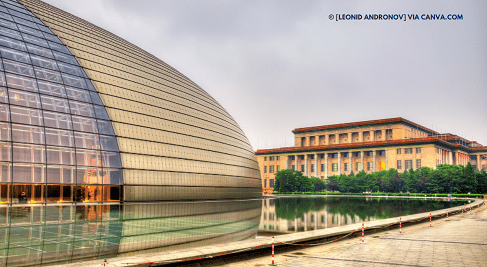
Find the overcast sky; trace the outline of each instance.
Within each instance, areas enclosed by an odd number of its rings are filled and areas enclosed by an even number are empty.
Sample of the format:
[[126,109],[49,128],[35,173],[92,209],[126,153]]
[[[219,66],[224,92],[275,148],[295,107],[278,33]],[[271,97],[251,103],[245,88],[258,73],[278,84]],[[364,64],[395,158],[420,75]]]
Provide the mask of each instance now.
[[[248,137],[254,149],[293,146],[293,128],[397,117],[401,117],[441,132],[457,134],[487,145],[487,1],[282,1],[251,0],[233,1],[190,1],[180,0],[146,1],[46,0],[51,4],[105,29],[136,45],[161,59],[194,81],[216,99],[236,120]],[[440,14],[463,14],[463,20],[451,21],[428,21],[419,19],[414,21],[337,21],[328,19],[330,14]]]

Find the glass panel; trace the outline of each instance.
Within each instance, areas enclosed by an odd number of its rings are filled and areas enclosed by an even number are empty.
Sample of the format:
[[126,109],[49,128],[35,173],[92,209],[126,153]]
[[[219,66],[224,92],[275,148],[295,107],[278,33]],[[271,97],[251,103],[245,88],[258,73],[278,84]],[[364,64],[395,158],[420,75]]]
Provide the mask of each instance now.
[[[85,78],[86,83],[88,86],[88,90],[95,91],[97,91],[94,86],[92,82],[90,80],[86,79]],[[85,74],[84,76],[86,77]]]
[[92,117],[94,117],[95,114],[94,113],[93,105],[79,102],[71,101],[70,102],[71,113],[77,115]]
[[83,133],[75,132],[74,134],[76,147],[80,148],[95,149],[99,149],[100,147],[100,143],[99,136],[96,134]]
[[[54,43],[53,42],[61,43],[62,43],[55,35],[44,33],[44,36],[47,40],[50,40],[50,41],[48,41],[49,45],[51,45],[51,49],[52,47],[54,50],[53,44],[56,44]],[[72,53],[67,52],[70,54]],[[51,41],[53,41],[51,42],[50,42]]]
[[44,144],[44,132],[43,128],[40,127],[23,125],[12,124],[12,131],[13,141],[17,142],[30,143],[40,144]]
[[42,111],[33,109],[21,107],[11,106],[11,114],[12,122],[15,122],[25,124],[30,124],[35,125],[42,126],[42,117],[41,112]]
[[0,104],[0,121],[10,121],[9,110],[9,108],[7,104]]
[[103,105],[103,103],[98,94],[99,93],[94,92],[90,92],[91,98],[94,104]]
[[103,150],[112,151],[118,151],[118,147],[116,138],[113,136],[105,136],[101,135],[100,138],[101,149]]
[[88,166],[92,166],[97,167],[95,166],[100,166],[101,162],[101,156],[99,151],[83,150],[77,149],[76,152],[76,159],[77,165]]
[[27,49],[24,43],[20,41],[8,37],[2,36],[0,36],[0,45],[2,45],[11,48],[24,51],[27,51]]
[[49,81],[58,83],[62,83],[61,76],[62,75],[58,72],[50,70],[38,68],[39,67],[34,67],[36,76],[37,78],[42,79]]
[[41,93],[66,98],[66,93],[63,85],[52,83],[45,81],[38,81],[39,91]]
[[0,12],[0,18],[3,19],[11,21],[13,21],[13,19],[10,15]]
[[44,112],[44,118],[45,126],[48,127],[64,129],[70,130],[72,129],[72,125],[71,116],[70,116],[66,114],[56,113],[45,111]]
[[13,144],[13,162],[20,162],[41,163],[45,163],[45,147],[40,145],[18,144]]
[[[101,201],[102,193],[102,186],[97,186],[89,185],[91,186],[84,185],[80,185],[82,186],[76,186],[76,194],[75,192],[76,200],[74,201],[91,202],[96,202]],[[100,215],[102,214],[97,214]]]
[[94,105],[94,108],[96,115],[97,118],[102,119],[109,120],[109,117],[106,111],[105,107],[101,106]]
[[47,148],[47,163],[50,164],[74,165],[74,149],[70,148],[48,147]]
[[90,96],[89,91],[80,89],[78,89],[71,87],[66,87],[66,92],[69,99],[72,99],[80,101],[87,102],[91,103],[91,99]]
[[33,66],[23,64],[16,62],[7,60],[3,60],[4,64],[4,67],[5,71],[8,71],[27,76],[34,77],[34,71],[32,67]]
[[16,24],[13,22],[7,20],[1,19],[0,20],[0,25],[6,27],[14,29],[17,29]]
[[38,92],[37,85],[34,79],[29,78],[20,76],[13,74],[6,74],[7,82],[8,86],[12,88],[15,88],[29,91]]
[[[7,182],[11,182],[11,173],[12,165],[9,163],[0,163],[0,181],[4,183]],[[2,204],[1,202],[3,202],[7,201],[5,197],[6,195],[3,191],[7,185],[5,184],[1,184],[1,189],[0,191],[1,195],[0,204]],[[1,143],[0,145],[1,147]],[[1,154],[1,150],[0,152]]]
[[[0,142],[0,160],[3,161],[11,161],[11,145],[10,143]],[[2,177],[1,181],[5,181]],[[2,166],[4,166],[3,164]]]
[[50,49],[39,46],[32,44],[27,43],[26,46],[30,53],[41,56],[52,58],[54,58],[54,57],[51,50]]
[[0,72],[0,86],[5,86],[7,85],[4,72]]
[[47,110],[69,113],[70,112],[68,102],[66,99],[56,98],[58,97],[47,96],[41,95],[41,99],[43,108]]
[[39,96],[37,93],[34,93],[30,92],[11,89],[10,88],[9,93],[10,104],[18,105],[35,108],[41,108]]
[[49,69],[54,70],[58,70],[57,63],[56,65],[56,61],[42,57],[33,55],[30,55],[33,65]]
[[64,81],[67,86],[71,86],[79,88],[88,89],[84,79],[82,78],[77,77],[69,75],[63,73],[62,75]]
[[28,54],[27,53],[16,50],[10,49],[11,48],[0,47],[0,51],[3,58],[10,59],[16,61],[25,63],[30,64],[31,62]]
[[88,132],[97,133],[96,119],[82,117],[74,116],[72,117],[74,130],[79,131]]
[[107,152],[103,151],[101,155],[102,157],[102,163],[103,167],[116,168],[121,168],[121,161],[120,154],[117,152]]
[[14,164],[13,167],[13,179],[12,179],[14,183],[44,183],[45,181],[45,166],[43,165],[27,164]]
[[76,177],[77,181],[76,180],[77,184],[101,184],[102,182],[98,168],[78,167],[77,169],[77,173]]
[[111,122],[107,121],[98,120],[97,122],[98,128],[100,134],[115,135],[113,128],[111,124]]
[[49,145],[54,145],[66,147],[73,147],[74,145],[73,132],[69,131],[53,129],[46,128],[45,130],[46,134],[46,143]]
[[17,25],[19,30],[24,33],[27,33],[34,36],[42,38],[44,37],[42,33],[38,30],[32,29],[32,28],[21,25]]
[[[38,24],[42,24],[39,20],[37,27],[38,25],[38,28],[42,31],[49,33],[53,33],[52,32],[48,27],[41,25]],[[36,18],[33,19],[36,20]]]
[[102,172],[103,184],[119,185],[122,184],[122,170],[120,169],[108,169],[104,168]]
[[49,48],[47,41],[24,33],[21,33],[22,36],[25,41],[36,45],[44,47]]
[[17,6],[14,5],[16,4],[9,2],[11,3],[5,3],[5,6],[9,8],[9,12],[13,15],[24,19],[29,21],[33,21],[32,17],[31,17],[25,14],[33,15],[32,14],[32,13],[24,9]]
[[17,39],[22,40],[22,36],[21,35],[18,31],[3,27],[0,26],[0,34]]
[[54,55],[55,58],[60,61],[68,63],[75,65],[79,65],[76,59],[72,56],[61,53],[56,51],[52,51]]
[[58,43],[48,41],[49,45],[50,45],[51,49],[59,51],[70,55],[72,54],[64,45],[60,44],[60,41],[58,41]]
[[73,75],[79,76],[83,76],[83,72],[80,67],[75,66],[68,64],[60,62],[58,62],[58,65],[61,72],[67,73]]
[[[13,18],[16,23],[18,23],[34,28],[38,29],[36,28],[38,28],[36,24],[32,22],[22,18],[14,17]],[[26,39],[25,35],[24,38],[25,39]]]
[[2,87],[0,87],[0,103],[8,103],[8,99],[7,92],[6,88]]
[[5,141],[9,141],[11,140],[10,135],[11,137],[10,124],[8,123],[0,122],[0,140]]

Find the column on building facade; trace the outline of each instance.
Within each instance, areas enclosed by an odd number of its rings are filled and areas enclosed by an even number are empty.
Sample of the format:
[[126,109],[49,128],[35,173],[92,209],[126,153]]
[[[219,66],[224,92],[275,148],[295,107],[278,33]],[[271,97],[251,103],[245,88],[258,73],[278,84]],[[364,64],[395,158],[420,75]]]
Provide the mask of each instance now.
[[449,151],[449,164],[453,164],[453,151]]
[[388,158],[387,151],[385,151],[386,155],[385,156],[386,166],[386,170],[388,170]]
[[382,141],[383,139],[385,141],[387,139],[386,136],[386,130],[381,130]]
[[339,140],[339,134],[334,134],[335,138],[335,144],[339,144],[340,143]]
[[341,173],[341,152],[338,152],[338,175],[342,174]]
[[295,170],[294,168],[295,171],[299,170],[299,155],[295,155]]
[[375,141],[375,135],[374,130],[370,131],[369,130],[370,136],[370,140],[371,142]]
[[286,157],[286,169],[289,169],[289,164],[290,156],[288,155],[284,156]]
[[316,152],[315,157],[315,177],[319,177],[318,174],[318,155]]
[[353,166],[352,155],[353,153],[349,151],[348,153],[349,157],[349,170],[347,171],[352,172],[353,168]]
[[481,164],[480,159],[481,159],[480,155],[477,155],[477,161],[476,166],[477,164],[477,170],[479,170],[480,172],[481,168]]
[[318,213],[316,212],[315,211],[314,216],[315,230],[317,230],[318,220]]
[[323,154],[325,155],[325,163],[324,168],[325,166],[324,170],[325,174],[324,175],[326,180],[328,177],[328,153]]
[[308,155],[306,155],[308,154],[304,155],[305,159],[304,170],[304,175],[307,176],[308,176]]
[[[375,151],[372,151],[373,156],[374,154],[374,162],[371,164],[374,165],[374,172],[378,171],[377,170],[376,167],[377,169],[377,162],[375,161],[375,157],[377,153],[378,152],[374,150]],[[382,131],[384,131],[383,129]]]
[[325,211],[325,229],[328,228],[328,214],[326,208]]
[[352,143],[352,133],[348,133],[348,137],[347,140],[348,138],[348,143]]
[[307,221],[308,223],[307,219],[308,215],[306,212],[304,215],[304,231],[306,231],[308,230],[307,227],[308,229],[307,225]]
[[298,222],[296,217],[294,223],[295,221],[295,232],[299,231],[298,230]]
[[362,151],[360,152],[361,156],[361,170],[359,171],[364,170],[364,151]]
[[359,131],[359,142],[364,142],[363,134],[364,132],[363,131]]

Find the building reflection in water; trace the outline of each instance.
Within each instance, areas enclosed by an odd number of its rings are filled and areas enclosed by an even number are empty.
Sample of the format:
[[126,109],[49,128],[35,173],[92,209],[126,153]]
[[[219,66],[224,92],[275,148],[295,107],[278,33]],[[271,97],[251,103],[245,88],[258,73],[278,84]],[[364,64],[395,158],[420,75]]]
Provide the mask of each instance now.
[[259,228],[261,234],[278,232],[285,233],[316,230],[363,222],[367,222],[382,219],[402,216],[447,208],[460,205],[463,205],[463,201],[449,202],[445,199],[426,200],[422,199],[405,199],[358,197],[278,197],[280,198],[262,199],[262,206],[261,222]]
[[103,257],[143,253],[190,247],[251,238],[256,236],[261,214],[262,204],[260,200],[237,201],[165,202],[153,203],[97,204],[85,205],[78,203],[76,205],[63,203],[50,205],[34,204],[22,204],[0,207],[0,266],[38,266],[61,261],[77,261]]

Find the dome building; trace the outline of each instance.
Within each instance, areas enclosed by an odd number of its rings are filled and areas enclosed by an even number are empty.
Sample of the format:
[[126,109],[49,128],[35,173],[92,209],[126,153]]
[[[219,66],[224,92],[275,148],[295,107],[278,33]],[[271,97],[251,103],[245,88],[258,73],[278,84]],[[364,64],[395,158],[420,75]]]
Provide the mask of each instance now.
[[[251,236],[255,218],[260,215],[260,204],[229,205],[229,199],[250,200],[261,196],[261,178],[256,158],[246,136],[234,120],[219,103],[192,81],[162,61],[134,45],[90,23],[45,3],[35,0],[0,0],[0,243],[0,266],[32,265],[110,255],[169,246],[196,241],[200,244],[210,236],[215,240],[220,239],[209,228],[215,228],[216,221],[222,219],[235,225],[233,233],[244,239]],[[164,230],[168,216],[179,217],[168,223],[183,231],[193,229],[187,218],[209,225],[200,235],[170,237]],[[147,225],[159,225],[161,229],[153,229]],[[211,207],[204,200],[215,200]],[[176,204],[167,201],[187,201]]]

